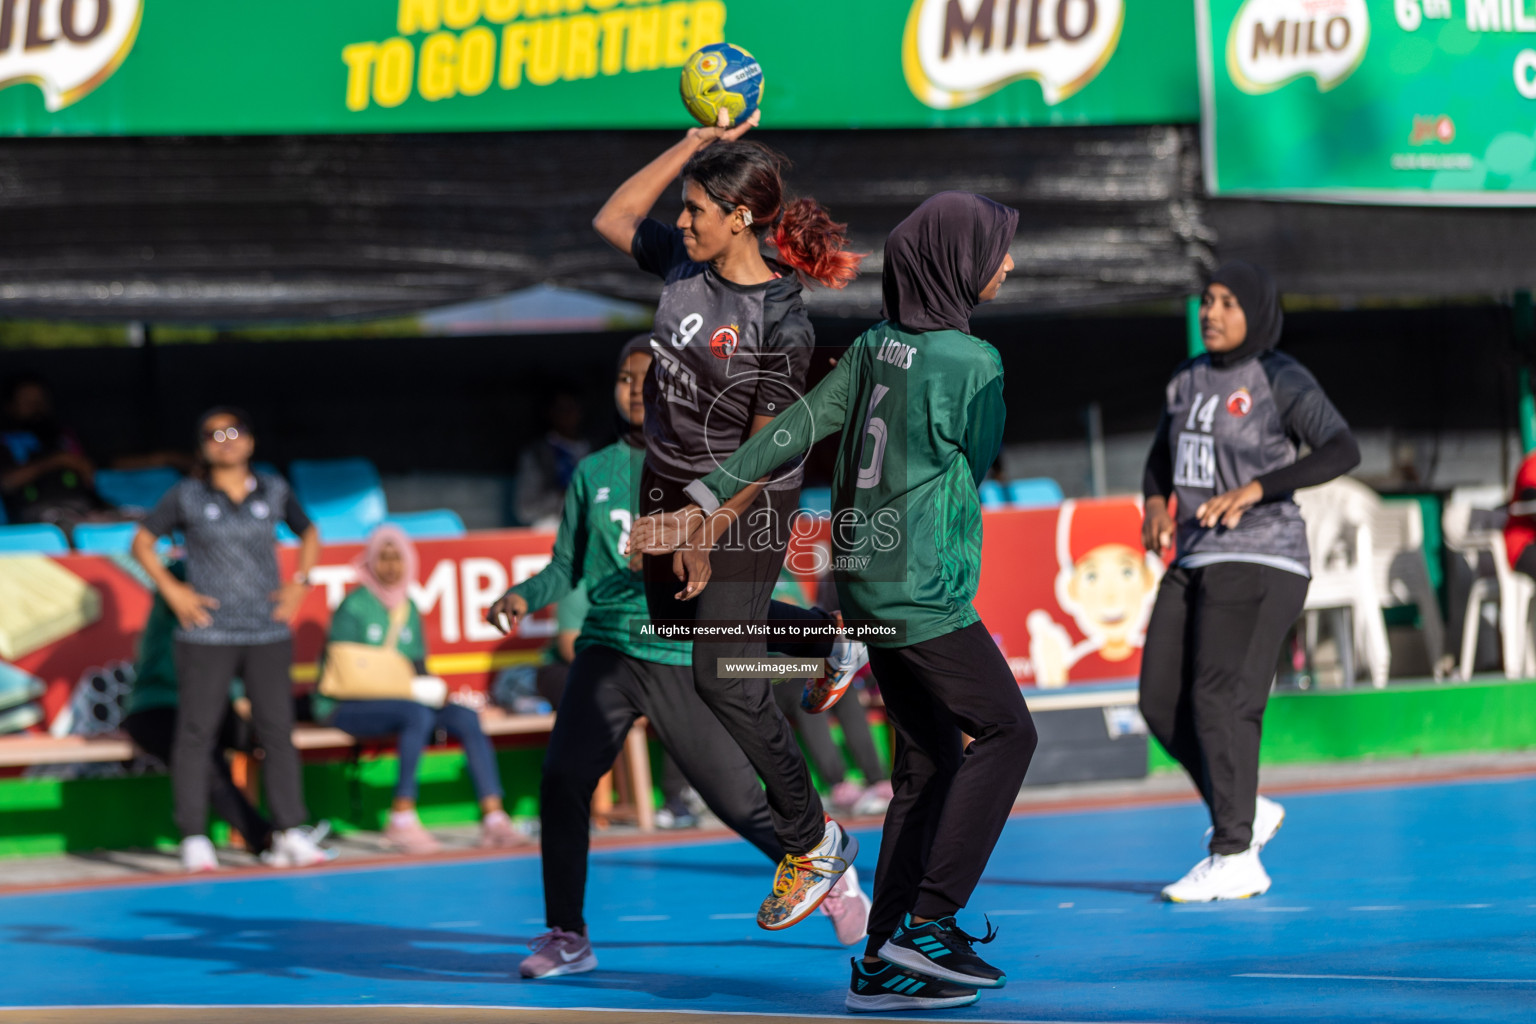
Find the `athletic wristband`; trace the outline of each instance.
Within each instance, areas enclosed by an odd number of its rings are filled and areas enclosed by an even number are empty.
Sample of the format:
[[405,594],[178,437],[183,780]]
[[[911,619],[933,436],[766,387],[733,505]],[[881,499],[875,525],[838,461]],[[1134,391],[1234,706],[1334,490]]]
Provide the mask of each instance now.
[[721,508],[721,502],[701,480],[696,480],[684,487],[684,492],[698,504],[705,513],[712,514]]

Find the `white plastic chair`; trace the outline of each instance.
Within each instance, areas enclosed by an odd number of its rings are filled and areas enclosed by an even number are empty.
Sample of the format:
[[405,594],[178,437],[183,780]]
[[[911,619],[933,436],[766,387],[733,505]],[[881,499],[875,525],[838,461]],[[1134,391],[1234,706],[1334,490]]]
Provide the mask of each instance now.
[[[1432,670],[1439,672],[1441,659],[1445,652],[1445,627],[1424,551],[1424,530],[1422,508],[1415,500],[1383,501],[1377,499],[1372,524],[1372,553],[1378,588],[1384,607],[1413,605],[1417,608],[1420,624],[1420,632]],[[1335,482],[1357,488],[1374,498],[1375,494],[1358,482],[1345,478]]]
[[1381,611],[1382,601],[1375,564],[1373,520],[1381,499],[1361,485],[1339,486],[1340,480],[1319,487],[1300,490],[1295,496],[1305,521],[1311,556],[1311,580],[1304,604],[1308,650],[1315,648],[1318,612],[1347,611],[1352,628],[1338,631],[1346,685],[1353,684],[1355,651],[1362,655],[1374,687],[1385,687],[1390,671],[1390,648]]
[[[1447,496],[1442,513],[1442,532],[1445,549],[1454,557],[1447,560],[1447,586],[1450,599],[1450,624],[1454,631],[1459,627],[1460,639],[1459,678],[1468,679],[1475,667],[1479,635],[1480,613],[1489,596],[1489,588],[1497,586],[1495,536],[1498,531],[1485,521],[1480,523],[1478,513],[1499,509],[1509,500],[1505,489],[1497,485],[1459,486]],[[1477,583],[1485,579],[1488,584],[1479,589]],[[1471,607],[1474,595],[1477,599],[1477,607]]]
[[1484,604],[1497,602],[1503,670],[1507,678],[1528,678],[1536,673],[1536,645],[1533,641],[1531,615],[1536,582],[1511,567],[1502,530],[1473,523],[1475,510],[1497,508],[1508,500],[1501,488],[1488,487],[1459,489],[1452,494],[1442,521],[1448,547],[1464,558],[1475,577],[1469,593],[1463,623],[1459,668],[1461,677],[1469,679],[1474,667],[1478,634]]

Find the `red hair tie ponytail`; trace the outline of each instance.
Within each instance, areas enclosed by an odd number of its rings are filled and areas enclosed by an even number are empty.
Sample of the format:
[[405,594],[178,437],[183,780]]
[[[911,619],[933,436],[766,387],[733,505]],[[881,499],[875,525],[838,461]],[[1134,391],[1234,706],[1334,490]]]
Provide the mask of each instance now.
[[865,254],[854,253],[847,250],[846,224],[836,222],[813,198],[800,198],[790,204],[768,240],[776,249],[782,262],[826,287],[841,290],[856,277]]

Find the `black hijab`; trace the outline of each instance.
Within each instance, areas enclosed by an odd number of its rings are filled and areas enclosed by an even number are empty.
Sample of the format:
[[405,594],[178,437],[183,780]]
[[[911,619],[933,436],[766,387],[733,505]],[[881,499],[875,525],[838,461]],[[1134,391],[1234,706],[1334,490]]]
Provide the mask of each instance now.
[[[615,408],[614,413],[614,426],[619,437],[635,447],[645,447],[643,425],[632,424],[626,416]],[[650,345],[651,333],[643,333],[630,338],[621,349],[617,359],[615,373],[621,370],[628,358],[636,352],[643,352],[654,357]]]
[[1212,365],[1218,368],[1230,367],[1255,357],[1275,347],[1280,339],[1283,317],[1278,291],[1272,278],[1263,269],[1242,261],[1231,261],[1221,265],[1210,278],[1210,284],[1222,284],[1232,292],[1243,310],[1247,324],[1247,333],[1243,342],[1235,349],[1223,353],[1209,352]]
[[882,280],[884,318],[910,331],[919,332],[953,329],[969,334],[969,318],[980,293],[1000,267],[1017,228],[1019,212],[973,193],[950,191],[931,196],[891,232],[885,244]]

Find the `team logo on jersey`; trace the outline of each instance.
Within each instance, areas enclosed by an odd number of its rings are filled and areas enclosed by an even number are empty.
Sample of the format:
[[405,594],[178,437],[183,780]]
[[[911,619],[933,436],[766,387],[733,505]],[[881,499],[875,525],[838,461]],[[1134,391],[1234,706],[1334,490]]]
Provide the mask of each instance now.
[[209,503],[205,506],[204,513],[206,518],[210,521],[215,521],[220,518],[221,512],[217,504]]
[[716,357],[726,359],[733,355],[739,345],[740,337],[738,328],[734,325],[726,325],[716,329],[711,336],[710,343],[711,350]]
[[594,499],[594,503],[605,503],[609,501],[610,493],[610,488],[605,486],[598,489]]
[[251,512],[254,518],[261,520],[267,519],[270,514],[270,508],[265,501],[257,500],[251,503]]
[[1253,402],[1251,394],[1246,388],[1239,388],[1226,398],[1226,408],[1230,415],[1237,417],[1245,417],[1251,410]]

